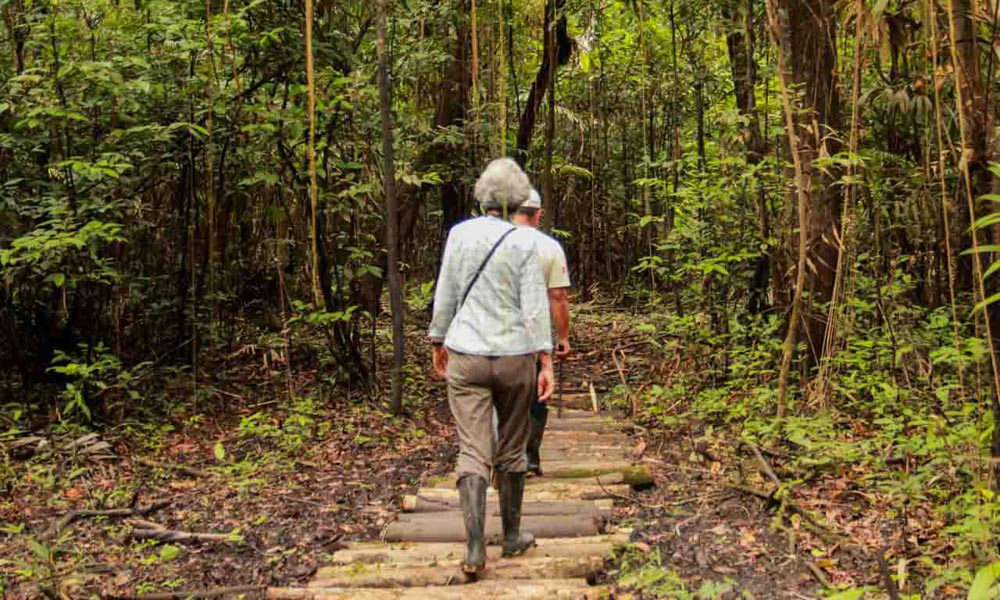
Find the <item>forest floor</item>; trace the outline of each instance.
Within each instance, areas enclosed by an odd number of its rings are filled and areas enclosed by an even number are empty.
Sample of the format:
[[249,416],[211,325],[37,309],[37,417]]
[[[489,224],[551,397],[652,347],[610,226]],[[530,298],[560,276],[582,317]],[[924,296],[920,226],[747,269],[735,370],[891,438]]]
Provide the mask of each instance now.
[[[246,349],[217,372],[198,411],[182,404],[162,422],[130,422],[94,435],[71,429],[5,450],[5,492],[0,501],[0,585],[8,597],[137,597],[184,597],[183,591],[236,586],[293,586],[307,581],[346,541],[374,539],[397,512],[401,498],[429,477],[450,471],[457,448],[442,385],[411,371],[409,387],[421,390],[403,417],[395,418],[369,404],[314,398],[315,367],[295,370],[291,384],[300,398],[288,402],[285,366],[258,352]],[[658,423],[634,437],[636,455],[652,468],[657,486],[616,502],[617,521],[634,526],[633,545],[608,562],[619,597],[684,597],[813,598],[826,585],[837,587],[878,583],[877,565],[809,523],[813,513],[829,512],[831,503],[815,490],[787,505],[769,499],[774,488],[721,432],[697,423],[668,426]],[[563,389],[587,390],[592,383],[603,405],[621,407],[662,374],[666,358],[635,342],[634,316],[596,307],[582,307],[575,312],[575,355],[564,365]],[[430,354],[416,328],[410,344],[410,364],[424,366]],[[779,528],[774,514],[802,509]],[[875,522],[874,514],[854,514],[857,523]],[[190,396],[189,384],[163,392]]]

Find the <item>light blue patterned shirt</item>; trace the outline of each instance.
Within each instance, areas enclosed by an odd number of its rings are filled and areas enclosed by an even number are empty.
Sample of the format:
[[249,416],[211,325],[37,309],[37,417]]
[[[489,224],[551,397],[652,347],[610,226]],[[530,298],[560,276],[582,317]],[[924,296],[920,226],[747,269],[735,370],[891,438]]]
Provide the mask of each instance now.
[[498,239],[514,226],[498,217],[486,216],[471,219],[453,226],[447,240],[435,293],[433,316],[429,334],[432,340],[443,340],[446,347],[460,353],[484,356],[513,356],[552,350],[550,309],[546,288],[537,256],[536,241],[532,232],[518,228],[502,241],[471,290],[464,304],[459,307],[464,292],[479,266]]

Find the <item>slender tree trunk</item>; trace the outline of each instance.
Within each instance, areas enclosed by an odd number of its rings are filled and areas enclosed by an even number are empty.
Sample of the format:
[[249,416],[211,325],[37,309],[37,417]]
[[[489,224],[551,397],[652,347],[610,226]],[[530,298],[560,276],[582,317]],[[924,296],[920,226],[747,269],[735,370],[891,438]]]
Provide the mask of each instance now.
[[386,48],[386,26],[388,7],[388,0],[380,0],[377,30],[377,40],[379,63],[379,87],[383,156],[383,190],[385,198],[386,220],[386,243],[388,259],[388,283],[393,336],[393,358],[391,404],[393,412],[398,415],[402,410],[403,372],[405,353],[404,319],[398,257],[399,250],[398,225],[399,214],[395,190],[393,134],[391,120],[391,98],[389,76],[388,54]]
[[[556,62],[555,67],[566,65],[572,53],[572,41],[568,34],[567,18],[563,12],[566,0],[546,0],[546,8],[544,22],[543,49],[543,59],[530,90],[524,111],[521,115],[518,132],[515,158],[522,167],[526,165],[529,155],[529,149],[541,102],[550,86],[550,78],[554,78],[555,70],[550,63],[554,55]],[[555,48],[551,48],[554,42]]]
[[[544,170],[544,195],[550,211],[555,218],[553,187],[554,183],[554,175],[552,171],[553,149],[555,130],[555,88],[557,71],[556,58],[556,45],[550,42],[547,46],[546,62],[548,67],[547,81],[548,107],[546,118]],[[546,37],[550,37],[548,30],[551,26],[552,21],[548,15],[556,16],[556,0],[547,0],[546,11],[546,23],[547,28]]]
[[313,299],[318,309],[325,308],[324,297],[321,287],[319,241],[318,231],[319,227],[318,220],[318,187],[315,150],[316,124],[314,67],[313,46],[313,0],[305,0],[305,42],[307,89],[307,105],[309,128],[306,152],[307,167],[309,174],[309,196],[310,212],[312,217],[311,226],[312,269],[311,276]]
[[[737,108],[747,123],[744,133],[747,165],[758,166],[765,156],[764,138],[760,130],[760,121],[756,108],[755,88],[756,84],[755,37],[752,24],[754,0],[737,0],[731,9],[730,33],[726,36]],[[748,308],[752,314],[762,314],[768,307],[768,285],[770,280],[771,260],[769,253],[763,251],[756,261],[752,280]],[[770,235],[770,218],[765,187],[759,182],[757,186],[758,233],[761,240],[766,240]]]

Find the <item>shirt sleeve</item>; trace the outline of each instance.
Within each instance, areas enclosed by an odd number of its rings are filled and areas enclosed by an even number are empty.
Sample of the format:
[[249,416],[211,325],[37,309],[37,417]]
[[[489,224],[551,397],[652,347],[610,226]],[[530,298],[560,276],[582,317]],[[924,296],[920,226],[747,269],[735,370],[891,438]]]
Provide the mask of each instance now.
[[548,263],[547,285],[549,289],[570,287],[571,283],[569,277],[567,260],[562,245],[557,242],[554,245],[551,259]]
[[433,313],[428,336],[435,341],[443,341],[446,336],[456,311],[458,299],[458,279],[456,271],[458,267],[458,258],[454,250],[453,235],[449,233],[444,252],[435,291]]
[[535,255],[531,253],[522,261],[520,271],[520,297],[521,309],[525,327],[532,342],[532,347],[535,352],[546,352],[552,350],[551,325],[551,316],[546,286],[543,277],[541,267]]

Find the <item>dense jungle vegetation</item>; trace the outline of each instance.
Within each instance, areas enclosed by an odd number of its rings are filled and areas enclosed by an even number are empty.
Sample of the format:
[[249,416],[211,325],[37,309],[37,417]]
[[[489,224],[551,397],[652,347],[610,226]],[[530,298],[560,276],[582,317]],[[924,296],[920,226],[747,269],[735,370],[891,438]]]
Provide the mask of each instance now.
[[[577,304],[631,313],[632,340],[612,351],[613,399],[654,431],[682,431],[678,442],[700,449],[757,444],[782,463],[774,528],[785,530],[784,497],[804,500],[817,490],[878,516],[839,533],[866,552],[869,578],[838,576],[835,548],[819,551],[833,587],[850,596],[988,598],[1000,571],[1000,364],[1000,138],[998,131],[999,0],[379,0],[0,0],[0,405],[2,546],[0,589],[47,590],[81,568],[69,539],[48,536],[14,498],[30,498],[51,517],[98,468],[58,450],[60,441],[98,433],[113,455],[166,447],[171,435],[188,434],[235,478],[247,450],[204,423],[236,414],[232,439],[254,439],[289,457],[334,430],[359,446],[373,439],[371,415],[380,414],[400,436],[424,435],[404,420],[430,411],[425,374],[430,358],[421,340],[442,243],[450,226],[474,212],[471,185],[489,159],[508,154],[524,165],[547,202],[547,228],[565,244]],[[665,595],[662,577],[634,577],[650,565],[631,564],[632,585]],[[104,508],[136,498],[135,482],[118,495],[86,496]],[[637,352],[651,366],[641,372],[625,367]]]

